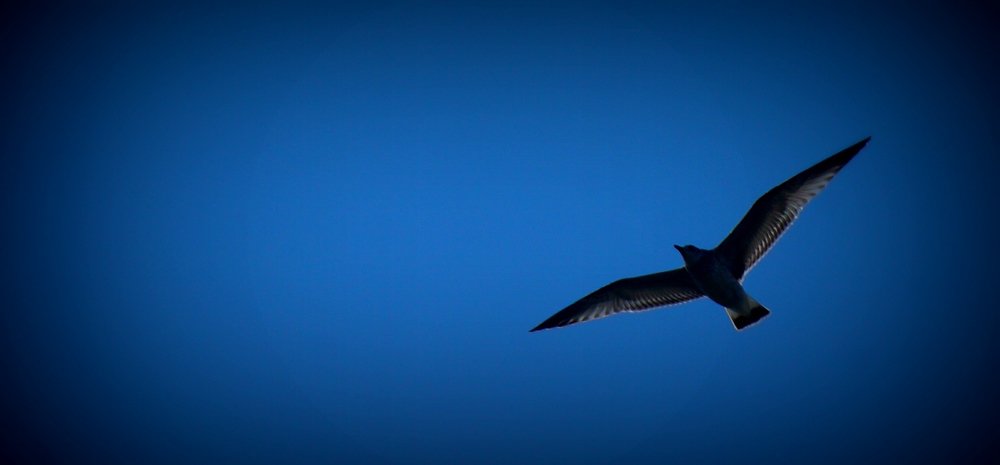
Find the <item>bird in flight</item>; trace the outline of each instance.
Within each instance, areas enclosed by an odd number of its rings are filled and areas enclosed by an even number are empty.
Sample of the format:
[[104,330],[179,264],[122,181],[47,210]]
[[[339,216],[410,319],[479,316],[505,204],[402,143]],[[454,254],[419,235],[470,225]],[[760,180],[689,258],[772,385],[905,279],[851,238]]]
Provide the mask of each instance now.
[[536,331],[565,326],[601,318],[623,312],[636,312],[687,302],[705,296],[724,307],[736,330],[741,330],[769,315],[770,311],[746,293],[741,283],[748,272],[770,249],[798,216],[804,208],[869,141],[868,137],[823,160],[780,184],[760,197],[726,238],[713,249],[701,249],[692,245],[674,246],[683,258],[684,267],[652,274],[618,280],[593,292],[556,313],[531,330]]

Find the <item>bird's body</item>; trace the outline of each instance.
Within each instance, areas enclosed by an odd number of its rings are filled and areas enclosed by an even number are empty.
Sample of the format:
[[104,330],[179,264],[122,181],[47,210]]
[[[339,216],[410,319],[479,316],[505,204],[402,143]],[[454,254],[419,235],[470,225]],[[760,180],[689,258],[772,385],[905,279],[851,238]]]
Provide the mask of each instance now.
[[676,247],[681,253],[685,263],[684,267],[691,277],[697,287],[706,297],[727,308],[741,308],[745,306],[747,296],[740,283],[732,274],[718,254],[711,250],[703,250],[692,246]]
[[823,160],[772,189],[758,199],[729,235],[716,248],[706,250],[691,246],[674,246],[681,254],[685,264],[683,268],[616,281],[595,291],[553,315],[531,331],[553,328],[604,317],[621,312],[633,312],[687,302],[704,296],[723,306],[737,331],[744,328],[771,314],[768,310],[746,293],[741,283],[747,272],[763,257],[797,217],[807,203],[826,187],[829,182],[871,139],[865,139]]
[[724,307],[738,330],[749,325],[768,315],[769,311],[747,294],[740,281],[732,274],[731,267],[723,256],[714,250],[704,250],[690,245],[685,247],[675,246],[682,256],[685,263],[685,269],[700,292],[713,301]]

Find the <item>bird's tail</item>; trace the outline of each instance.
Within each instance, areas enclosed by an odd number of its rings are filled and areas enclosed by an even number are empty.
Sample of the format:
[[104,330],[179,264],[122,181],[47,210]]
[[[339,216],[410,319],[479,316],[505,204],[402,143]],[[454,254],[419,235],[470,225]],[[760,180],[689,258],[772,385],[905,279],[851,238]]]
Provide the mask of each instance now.
[[727,313],[731,319],[736,330],[741,330],[757,322],[770,314],[770,311],[750,296],[747,296],[747,302],[748,310],[743,312],[728,308],[726,308]]

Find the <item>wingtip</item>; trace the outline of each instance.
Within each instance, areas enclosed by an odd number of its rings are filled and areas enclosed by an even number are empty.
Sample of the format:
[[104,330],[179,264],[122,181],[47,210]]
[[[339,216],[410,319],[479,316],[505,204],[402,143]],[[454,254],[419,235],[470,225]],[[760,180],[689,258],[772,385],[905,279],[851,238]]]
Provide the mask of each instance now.
[[528,332],[535,332],[547,330],[557,328],[565,325],[562,324],[552,324],[547,321],[538,325]]
[[561,327],[567,325],[564,319],[558,317],[558,314],[557,314],[542,322],[528,332],[535,332]]
[[860,151],[862,149],[868,144],[871,139],[871,136],[867,136],[854,144],[847,149],[848,150]]
[[561,327],[566,325],[566,323],[558,320],[554,321],[546,320],[535,327],[528,332],[536,332],[541,331],[548,330]]
[[868,136],[853,144],[828,158],[815,166],[823,166],[831,162],[841,167],[845,165],[864,148],[870,140],[872,136]]

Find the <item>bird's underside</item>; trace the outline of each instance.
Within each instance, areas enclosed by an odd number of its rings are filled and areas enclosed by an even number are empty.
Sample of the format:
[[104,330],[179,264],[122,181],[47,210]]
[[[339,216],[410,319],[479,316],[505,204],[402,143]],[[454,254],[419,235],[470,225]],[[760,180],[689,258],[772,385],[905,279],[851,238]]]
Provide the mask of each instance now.
[[536,331],[570,325],[625,312],[638,312],[688,302],[706,295],[725,307],[735,327],[741,330],[768,315],[769,311],[744,292],[740,283],[747,273],[773,246],[811,200],[828,185],[831,179],[869,142],[870,136],[825,159],[778,185],[760,197],[726,238],[714,249],[704,250],[691,246],[677,247],[685,261],[685,267],[662,272],[618,280],[591,293],[556,313],[531,330]]

